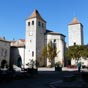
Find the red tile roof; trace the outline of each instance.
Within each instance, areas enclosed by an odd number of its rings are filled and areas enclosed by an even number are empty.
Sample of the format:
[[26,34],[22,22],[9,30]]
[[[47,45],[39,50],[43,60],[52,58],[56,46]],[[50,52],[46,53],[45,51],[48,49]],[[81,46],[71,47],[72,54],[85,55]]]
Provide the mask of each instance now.
[[32,14],[28,19],[35,18],[37,18],[45,22],[46,22],[41,16],[37,10],[35,9]]
[[74,18],[70,24],[68,25],[80,24],[81,24],[75,16]]
[[25,42],[25,39],[19,39],[20,41]]
[[17,47],[21,46],[25,46],[25,40],[24,39],[20,39],[16,41],[11,41],[11,46],[16,46]]

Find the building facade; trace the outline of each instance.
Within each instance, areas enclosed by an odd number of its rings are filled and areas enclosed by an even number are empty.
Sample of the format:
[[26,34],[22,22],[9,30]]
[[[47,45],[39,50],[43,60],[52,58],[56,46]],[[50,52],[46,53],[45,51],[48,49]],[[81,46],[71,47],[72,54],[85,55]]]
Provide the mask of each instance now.
[[11,41],[11,45],[10,52],[11,50],[10,55],[10,64],[13,65],[20,67],[24,67],[25,61],[25,40],[24,39],[20,39],[16,41]]
[[68,38],[69,42],[69,46],[72,46],[76,44],[77,45],[83,45],[84,44],[83,33],[83,25],[79,22],[77,18],[75,17],[72,22],[68,25],[68,32],[69,40]]
[[[80,23],[76,17],[75,16],[73,20],[68,26],[68,34],[69,46],[80,45],[84,45],[83,31],[83,26],[81,22]],[[71,65],[78,65],[76,64],[80,61],[81,63],[82,61],[82,65],[87,66],[88,66],[88,58],[86,59],[85,59],[83,57],[79,58],[79,61],[77,63],[77,60],[73,59],[71,61]]]
[[52,32],[54,31],[48,30],[46,28],[46,22],[41,16],[37,10],[34,10],[34,11],[31,16],[26,19],[26,31],[24,42],[22,39],[17,41],[11,41],[11,64],[14,64],[20,67],[28,68],[29,66],[27,65],[31,63],[31,59],[32,60],[36,62],[37,61],[40,67],[41,66],[48,66],[50,64],[47,58],[43,58],[42,60],[41,55],[41,54],[44,47],[45,46],[50,42],[51,42],[56,44],[57,52],[58,52],[56,57],[55,58],[53,62],[54,64],[59,61],[62,63],[63,63],[64,59],[65,42],[65,35],[58,33]]
[[5,40],[4,38],[0,38],[0,67],[4,68],[2,67],[7,66],[8,67],[10,63],[10,42]]
[[64,60],[64,56],[65,44],[65,36],[63,34],[52,32],[54,31],[48,30],[46,28],[46,21],[42,18],[37,10],[34,10],[34,11],[30,17],[26,19],[26,30],[25,45],[25,64],[26,64],[32,60],[35,60],[33,61],[37,60],[37,62],[38,62],[40,66],[47,66],[49,65],[49,61],[46,59],[40,59],[40,58],[42,51],[43,47],[51,41],[54,43],[55,42],[56,44],[57,52],[59,52],[56,57],[54,61],[55,64],[57,61],[61,61],[61,64]]
[[41,54],[41,50],[44,46],[44,34],[46,31],[46,21],[42,18],[37,10],[34,10],[34,11],[30,17],[26,19],[26,30],[25,45],[25,63],[27,64],[29,61],[34,60],[35,62],[36,58],[39,58]]

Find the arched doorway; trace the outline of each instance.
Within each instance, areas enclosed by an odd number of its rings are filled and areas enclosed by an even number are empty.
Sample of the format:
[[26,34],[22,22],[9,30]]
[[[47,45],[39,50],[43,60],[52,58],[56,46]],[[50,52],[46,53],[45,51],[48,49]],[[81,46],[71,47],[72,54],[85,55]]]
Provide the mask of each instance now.
[[1,68],[3,68],[7,66],[7,61],[6,60],[2,60],[1,63]]
[[20,67],[21,67],[22,63],[22,61],[21,57],[18,57],[17,62],[17,66]]

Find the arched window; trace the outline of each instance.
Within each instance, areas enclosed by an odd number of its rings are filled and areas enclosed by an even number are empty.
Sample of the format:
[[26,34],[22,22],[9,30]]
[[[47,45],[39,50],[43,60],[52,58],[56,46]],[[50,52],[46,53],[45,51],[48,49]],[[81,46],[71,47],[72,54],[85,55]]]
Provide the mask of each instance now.
[[28,22],[28,26],[30,26],[30,22]]
[[39,24],[41,24],[39,20],[38,25],[38,26],[42,26]]
[[54,39],[53,46],[55,50],[56,48],[56,39]]
[[34,25],[34,21],[32,21],[32,25]]
[[76,42],[74,42],[74,45],[76,45]]
[[32,51],[32,57],[34,57],[34,51]]

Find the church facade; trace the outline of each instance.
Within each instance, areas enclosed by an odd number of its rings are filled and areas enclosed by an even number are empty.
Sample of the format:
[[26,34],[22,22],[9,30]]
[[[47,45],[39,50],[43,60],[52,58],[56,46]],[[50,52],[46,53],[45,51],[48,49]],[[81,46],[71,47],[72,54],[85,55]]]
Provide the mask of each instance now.
[[57,49],[57,53],[58,51],[57,55],[53,61],[53,65],[54,64],[59,61],[64,65],[65,53],[65,35],[51,31],[52,30],[47,30],[46,27],[46,22],[41,16],[37,10],[34,10],[31,16],[26,19],[26,30],[25,39],[23,40],[21,39],[17,41],[12,41],[11,44],[11,64],[14,64],[18,66],[23,66],[24,68],[28,68],[27,64],[31,64],[30,63],[31,60],[36,61],[38,62],[39,66],[46,66],[50,65],[50,63],[48,59],[49,58],[42,58],[44,59],[40,58],[42,51],[42,50],[44,47],[45,46],[50,42],[54,43]]
[[[36,62],[37,61],[40,67],[41,66],[49,66],[50,64],[49,59],[47,58],[41,58],[41,54],[44,47],[50,43],[54,44],[57,50],[56,53],[57,51],[57,56],[54,58],[53,63],[53,67],[56,62],[60,62],[64,67],[65,61],[66,63],[65,54],[65,50],[66,46],[64,45],[66,45],[65,40],[65,35],[64,35],[60,33],[55,32],[51,30],[48,30],[46,26],[46,21],[41,17],[40,13],[36,10],[34,10],[32,14],[26,19],[26,26],[25,39],[20,39],[16,41],[15,40],[13,41],[7,41],[3,38],[4,39],[0,38],[0,67],[2,64],[4,59],[4,64],[11,65],[15,65],[19,67],[27,68],[29,67],[28,64],[30,64],[32,60]],[[68,43],[68,48],[69,46],[78,45],[84,45],[83,30],[83,26],[81,22],[80,23],[76,17],[72,20],[72,21],[68,26],[68,38],[69,42]],[[88,65],[88,60],[86,59],[85,61],[82,57],[80,61],[84,63],[84,65]],[[71,65],[75,65],[76,64],[75,62],[77,61],[71,60]]]

